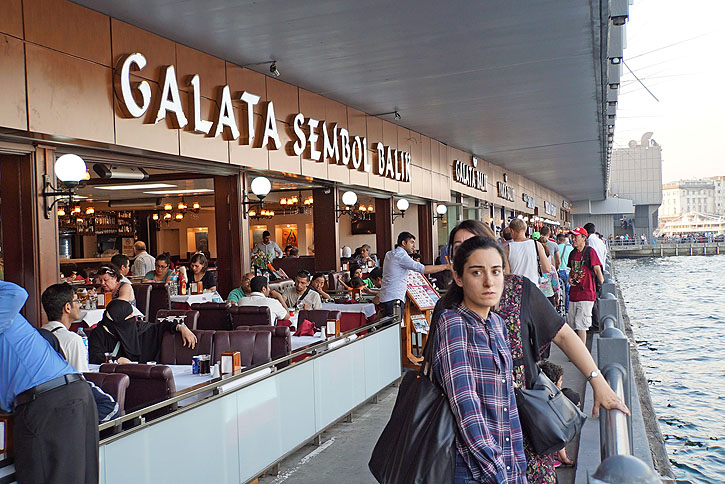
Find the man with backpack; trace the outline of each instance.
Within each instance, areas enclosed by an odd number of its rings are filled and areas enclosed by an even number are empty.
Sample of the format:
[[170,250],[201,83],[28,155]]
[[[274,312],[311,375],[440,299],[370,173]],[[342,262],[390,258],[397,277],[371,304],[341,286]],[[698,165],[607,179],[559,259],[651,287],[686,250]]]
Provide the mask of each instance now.
[[592,324],[592,311],[597,294],[595,279],[601,284],[604,280],[599,257],[594,249],[587,245],[588,232],[583,227],[578,227],[572,231],[572,244],[575,250],[570,253],[567,263],[569,269],[570,297],[570,305],[567,319],[569,324],[586,345],[586,332]]

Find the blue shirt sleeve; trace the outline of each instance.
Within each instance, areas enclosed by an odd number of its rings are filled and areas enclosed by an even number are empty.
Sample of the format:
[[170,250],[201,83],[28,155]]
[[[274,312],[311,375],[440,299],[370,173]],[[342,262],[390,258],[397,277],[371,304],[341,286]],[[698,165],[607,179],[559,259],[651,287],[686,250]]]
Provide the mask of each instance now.
[[21,287],[11,282],[0,281],[0,334],[4,333],[10,326],[13,320],[18,314],[25,303],[28,296],[27,292]]

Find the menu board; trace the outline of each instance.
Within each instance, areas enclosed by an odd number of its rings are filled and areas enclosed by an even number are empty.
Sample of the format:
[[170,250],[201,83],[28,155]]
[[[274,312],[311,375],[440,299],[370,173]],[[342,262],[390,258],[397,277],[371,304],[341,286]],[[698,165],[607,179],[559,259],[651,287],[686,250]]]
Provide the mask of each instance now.
[[414,271],[409,271],[406,279],[407,287],[407,296],[412,300],[419,310],[425,310],[434,308],[436,303],[440,298],[438,294],[424,275]]

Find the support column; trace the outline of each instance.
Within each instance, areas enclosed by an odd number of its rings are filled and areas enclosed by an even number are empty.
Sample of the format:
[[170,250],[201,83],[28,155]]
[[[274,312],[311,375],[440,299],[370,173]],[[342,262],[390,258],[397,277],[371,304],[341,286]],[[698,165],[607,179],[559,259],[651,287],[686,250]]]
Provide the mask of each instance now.
[[394,243],[392,229],[393,229],[392,220],[392,198],[375,198],[376,234],[376,249],[378,258],[381,262],[386,253],[392,249]]
[[418,245],[423,265],[429,265],[433,264],[435,257],[434,253],[436,245],[434,241],[433,220],[433,202],[428,201],[423,205],[418,205]]
[[56,181],[53,169],[55,158],[53,148],[38,146],[34,153],[22,155],[0,155],[0,192],[3,200],[0,206],[3,234],[4,270],[5,280],[16,283],[28,291],[28,299],[22,311],[25,317],[35,326],[41,326],[46,319],[41,307],[40,295],[46,287],[57,282],[59,277],[58,224],[55,209],[49,220],[44,217],[43,182],[43,175],[47,173],[51,176],[51,180]]
[[340,256],[339,225],[336,214],[336,208],[338,197],[338,191],[337,187],[313,189],[313,195],[314,203],[313,208],[314,244],[314,266],[316,271],[340,271]]
[[242,207],[244,180],[244,175],[214,176],[216,236],[217,248],[217,284],[218,292],[224,297],[233,289],[240,286],[243,270],[249,267],[250,249],[245,241],[248,233],[248,219],[242,219]]

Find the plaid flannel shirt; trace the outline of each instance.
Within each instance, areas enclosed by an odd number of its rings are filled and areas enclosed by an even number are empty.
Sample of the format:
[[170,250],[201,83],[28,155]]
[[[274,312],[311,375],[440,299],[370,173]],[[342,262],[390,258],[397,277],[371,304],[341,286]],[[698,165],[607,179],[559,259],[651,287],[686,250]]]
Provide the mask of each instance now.
[[443,311],[437,322],[433,363],[434,377],[441,385],[448,398],[451,409],[459,426],[456,441],[457,449],[467,464],[474,478],[486,483],[509,484],[526,484],[526,463],[523,447],[523,438],[513,388],[512,361],[504,321],[496,314],[491,312],[485,321],[476,313],[461,305],[455,308]]

